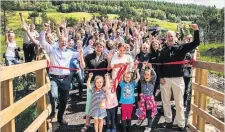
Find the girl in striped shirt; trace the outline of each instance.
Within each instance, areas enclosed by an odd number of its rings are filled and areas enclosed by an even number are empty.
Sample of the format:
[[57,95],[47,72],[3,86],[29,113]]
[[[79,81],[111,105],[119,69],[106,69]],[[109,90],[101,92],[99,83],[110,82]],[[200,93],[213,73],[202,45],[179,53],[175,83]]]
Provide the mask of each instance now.
[[[96,76],[94,80],[94,88],[91,89],[91,87],[90,83],[87,84],[87,88],[92,91],[92,96],[90,104],[89,114],[94,118],[94,124],[95,132],[102,132],[103,126],[103,120],[107,115],[107,114],[105,106],[105,99],[106,97],[105,92],[108,88],[109,84],[109,80],[108,75],[107,73],[105,76],[105,87],[104,84],[104,78],[101,76]],[[88,80],[92,80],[91,79],[94,73],[90,73],[89,76]],[[91,81],[87,81],[89,82]]]

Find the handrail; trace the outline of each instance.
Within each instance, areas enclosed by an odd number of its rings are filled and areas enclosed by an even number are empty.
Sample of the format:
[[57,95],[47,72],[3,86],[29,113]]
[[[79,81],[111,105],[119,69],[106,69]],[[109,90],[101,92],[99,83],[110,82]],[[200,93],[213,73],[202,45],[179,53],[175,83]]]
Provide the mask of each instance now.
[[218,91],[208,87],[201,85],[200,85],[196,83],[192,83],[192,86],[193,90],[199,91],[201,93],[206,95],[210,97],[214,97],[212,98],[215,99],[219,101],[224,103],[225,96],[224,93]]
[[[209,87],[207,87],[208,77],[208,70],[212,70],[218,72],[223,72],[224,74],[224,64],[221,64],[210,62],[197,61],[199,60],[195,61],[193,64],[193,65],[196,69],[195,76],[194,80],[196,81],[192,83],[192,87],[194,91],[194,99],[191,105],[193,113],[192,124],[189,124],[189,130],[192,132],[204,132],[205,130],[205,123],[206,121],[214,126],[221,131],[225,131],[224,130],[225,123],[221,121],[207,112],[206,109],[206,96],[217,100],[224,103],[225,94]],[[200,58],[200,53],[198,53],[198,59]]]
[[224,74],[224,64],[222,63],[206,62],[204,61],[197,61],[199,60],[196,61],[193,63],[194,67],[204,69],[211,70],[219,72],[223,72]]
[[[37,106],[38,114],[38,116],[31,124],[27,129],[29,132],[31,131],[35,132],[38,128],[38,131],[47,132],[47,128],[46,121],[47,118],[51,112],[50,104],[47,108],[46,103],[47,105],[46,96],[47,94],[50,90],[50,81],[48,76],[47,75],[46,71],[47,65],[47,59],[49,58],[44,55],[41,55],[38,57],[43,59],[38,61],[33,62],[15,65],[10,66],[6,66],[0,67],[0,78],[1,84],[2,84],[0,89],[1,91],[1,106],[2,106],[0,110],[0,127],[2,132],[15,132],[15,123],[14,118],[34,103],[36,102]],[[36,86],[37,90],[36,90],[14,103],[13,102],[13,84],[12,82],[13,78],[32,72],[36,72]]]
[[28,63],[18,64],[19,65],[6,66],[0,67],[0,82],[13,78],[23,75],[28,73],[37,71],[38,70],[43,69],[47,67],[47,61],[45,60],[39,60],[41,61],[36,61]]

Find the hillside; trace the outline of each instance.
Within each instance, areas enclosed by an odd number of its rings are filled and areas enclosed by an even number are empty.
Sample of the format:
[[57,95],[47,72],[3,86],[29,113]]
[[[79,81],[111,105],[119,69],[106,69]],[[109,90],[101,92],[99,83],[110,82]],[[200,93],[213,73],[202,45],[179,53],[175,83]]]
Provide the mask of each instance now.
[[[16,12],[9,13],[7,16],[8,20],[8,27],[13,30],[14,30],[16,37],[16,39],[18,46],[22,46],[23,40],[23,35],[24,33],[21,28],[20,24],[21,24],[20,20],[19,13],[20,12],[23,14],[24,18],[28,18],[29,11],[16,11]],[[80,12],[66,13],[54,12],[56,13],[51,12],[47,12],[47,18],[55,22],[56,23],[60,23],[63,19],[72,17],[73,18],[79,21],[85,16],[86,19],[89,20],[92,18],[92,14],[99,15],[99,13],[94,13]],[[164,21],[158,19],[152,18],[148,18],[150,24],[153,25],[158,25],[161,27],[166,28],[170,30],[176,30],[177,24],[172,22]],[[3,46],[1,48],[1,52],[3,53],[5,52],[4,37],[5,36],[1,35],[1,44],[3,44]],[[109,18],[109,19],[113,19],[116,17],[118,17],[118,15],[114,14],[107,14]],[[37,18],[36,21],[37,25],[41,23],[41,18]],[[29,19],[25,19],[30,22],[32,21]]]

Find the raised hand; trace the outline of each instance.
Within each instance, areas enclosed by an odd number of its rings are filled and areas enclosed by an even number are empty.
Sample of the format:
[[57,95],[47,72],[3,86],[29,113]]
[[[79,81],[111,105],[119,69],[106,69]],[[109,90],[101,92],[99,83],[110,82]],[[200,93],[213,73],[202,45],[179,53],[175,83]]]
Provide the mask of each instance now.
[[108,61],[110,61],[112,59],[113,55],[113,54],[114,53],[110,52],[107,57]]
[[22,28],[26,31],[28,31],[30,26],[26,24],[28,23],[24,22],[22,24]]
[[199,29],[197,24],[192,24],[190,25],[192,29],[196,31],[196,30],[200,30]]
[[148,64],[146,60],[144,63],[143,61],[143,66],[141,67],[145,68],[147,65]]
[[65,19],[61,25],[61,27],[66,28],[67,26],[67,21]]
[[89,73],[88,77],[91,78],[93,77],[93,73]]
[[108,78],[109,76],[107,72],[105,75],[105,78]]
[[152,68],[152,64],[150,63],[148,63],[148,66],[151,70]]
[[81,46],[78,46],[78,49],[77,49],[80,55],[83,55],[83,50]]

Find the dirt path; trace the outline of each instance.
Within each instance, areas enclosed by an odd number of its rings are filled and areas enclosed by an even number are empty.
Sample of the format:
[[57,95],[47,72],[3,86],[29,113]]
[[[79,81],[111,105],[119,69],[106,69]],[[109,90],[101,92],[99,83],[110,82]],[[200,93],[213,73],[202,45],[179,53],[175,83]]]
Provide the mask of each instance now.
[[[70,99],[68,100],[68,104],[67,109],[64,115],[64,119],[69,122],[68,126],[59,126],[59,125],[56,121],[56,119],[53,119],[52,124],[52,129],[49,129],[49,132],[80,132],[81,128],[83,127],[85,123],[85,119],[82,118],[85,116],[85,100],[86,102],[85,94],[82,99],[79,99],[77,90],[72,90],[70,93]],[[176,128],[169,130],[171,129],[166,129],[160,128],[160,123],[164,122],[164,117],[159,113],[155,118],[153,122],[153,132],[177,132]],[[144,132],[145,128],[145,126],[147,125],[147,121],[146,119],[140,127],[136,126],[135,123],[137,122],[137,118],[135,115],[135,108],[133,112],[132,123],[132,132]],[[87,132],[94,132],[94,128],[93,127]],[[117,132],[121,132],[119,130],[120,126],[117,126]],[[159,106],[161,105],[160,101],[159,103],[158,101]],[[93,126],[93,119],[92,121],[91,120]],[[119,114],[119,119],[120,117],[120,112]],[[105,132],[105,128],[104,131],[102,132]]]

